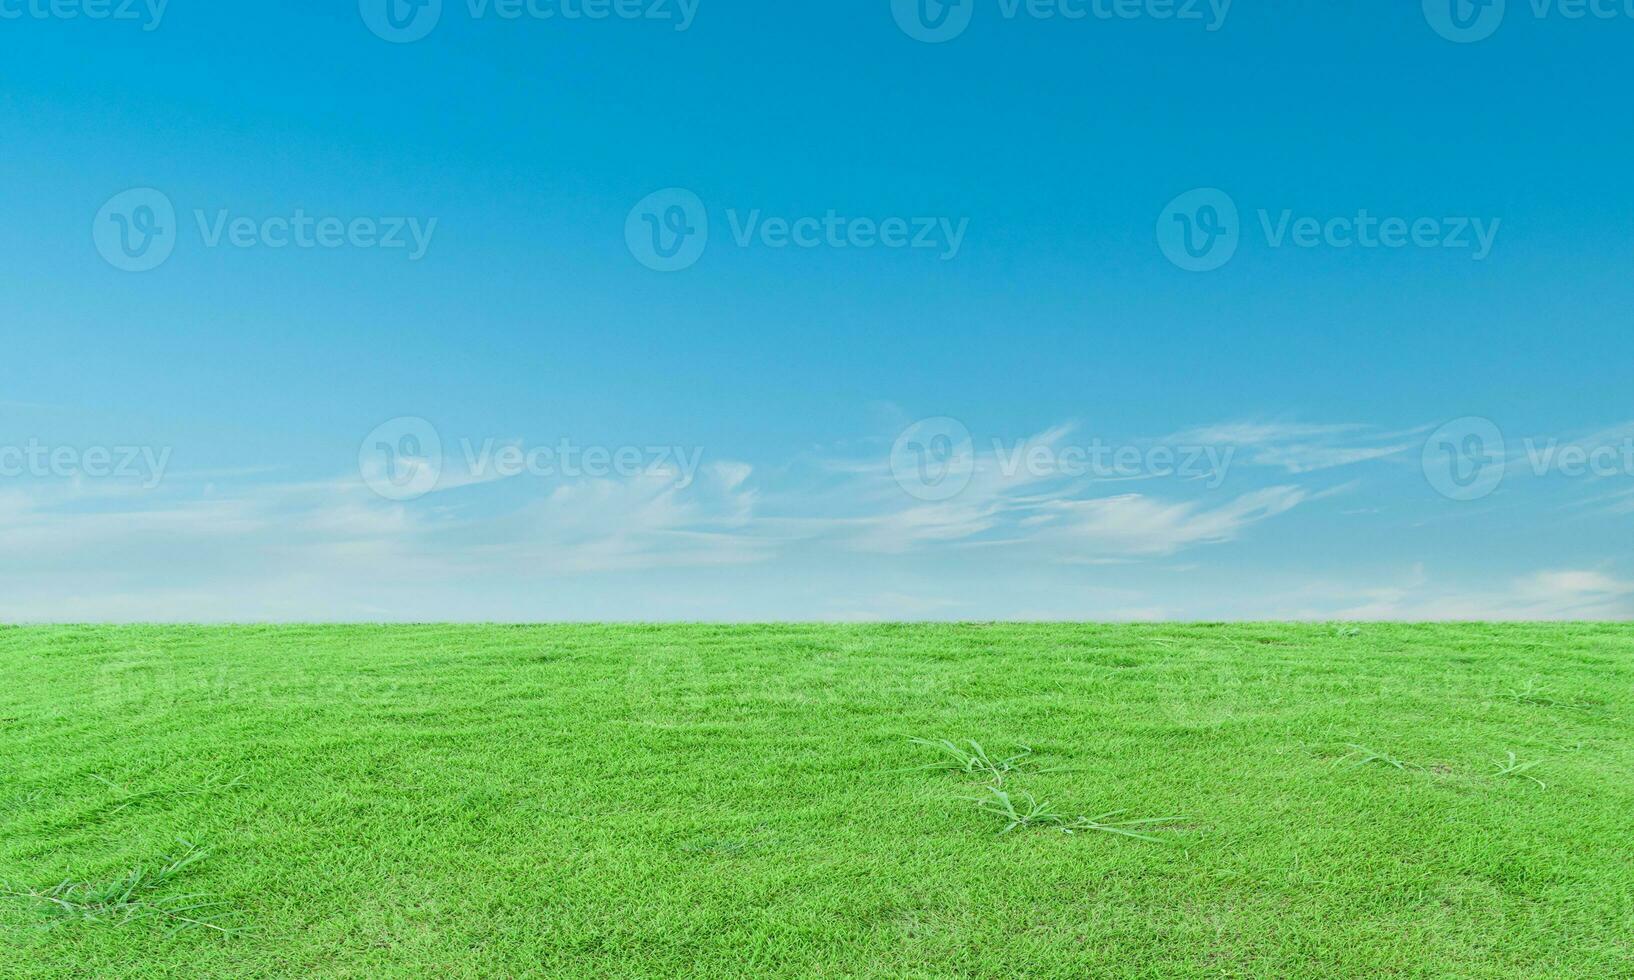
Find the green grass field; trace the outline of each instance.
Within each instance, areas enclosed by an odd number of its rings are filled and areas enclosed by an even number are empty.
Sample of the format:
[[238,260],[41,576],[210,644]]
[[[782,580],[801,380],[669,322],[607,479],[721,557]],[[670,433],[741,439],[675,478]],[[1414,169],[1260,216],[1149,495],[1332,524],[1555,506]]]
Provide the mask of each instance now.
[[[0,628],[0,976],[1279,977],[1634,977],[1634,626],[1505,625],[73,628]],[[976,740],[995,758],[1025,754],[1000,773],[929,767],[953,756],[912,739]],[[1042,818],[1004,833],[994,787],[1019,807],[1049,801]],[[1074,822],[1114,811],[1102,824],[1161,818],[1121,835]]]

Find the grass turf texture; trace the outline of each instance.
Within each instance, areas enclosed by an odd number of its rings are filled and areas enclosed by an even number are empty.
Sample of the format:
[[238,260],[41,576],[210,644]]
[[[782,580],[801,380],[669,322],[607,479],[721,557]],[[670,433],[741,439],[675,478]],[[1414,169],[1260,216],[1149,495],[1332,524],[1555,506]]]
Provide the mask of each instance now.
[[[0,628],[0,869],[0,974],[11,976],[1108,976],[1634,977],[1634,627],[1609,625],[1091,626],[970,625],[834,627]],[[1006,794],[1048,802],[1064,821],[1122,810],[1114,820],[1182,816],[1182,822],[1138,827],[1156,842],[1047,824],[1011,830],[979,801],[995,777],[943,767],[947,751],[911,739],[977,739],[996,760],[1033,748],[1001,777]],[[235,933],[174,922],[161,911],[209,902],[208,919]],[[125,909],[75,904],[117,894],[136,875]],[[79,895],[63,909],[43,895]]]

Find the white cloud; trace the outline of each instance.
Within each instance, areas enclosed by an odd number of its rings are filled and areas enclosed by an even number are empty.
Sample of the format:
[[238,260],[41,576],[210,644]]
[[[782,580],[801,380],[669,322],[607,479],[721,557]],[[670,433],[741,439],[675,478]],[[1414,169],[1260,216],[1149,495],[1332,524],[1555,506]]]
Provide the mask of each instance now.
[[857,551],[898,555],[956,545],[1032,552],[1042,560],[1078,562],[1128,561],[1169,555],[1186,548],[1234,540],[1246,527],[1285,512],[1308,498],[1304,489],[1286,485],[1267,487],[1228,499],[1194,481],[1175,477],[1164,482],[1173,496],[1128,493],[1110,496],[1091,496],[1099,487],[1128,481],[1091,475],[1066,476],[1058,464],[1074,435],[1071,426],[1056,426],[1017,443],[974,451],[970,484],[951,501],[919,502],[897,485],[886,463],[876,458],[824,460],[823,469],[842,478],[839,498],[870,503],[866,512],[841,516],[815,516],[787,526],[801,536],[837,541]]
[[767,543],[747,533],[756,495],[742,486],[750,474],[742,465],[722,463],[684,489],[663,475],[542,485],[538,498],[509,509],[452,502],[442,493],[408,505],[380,499],[355,478],[329,482],[256,484],[225,489],[167,484],[162,492],[118,497],[78,495],[70,483],[39,481],[0,494],[0,620],[312,617],[368,618],[369,610],[391,607],[394,596],[480,579],[503,583],[594,571],[627,571],[759,561],[769,555]]
[[1370,426],[1358,424],[1304,424],[1300,423],[1239,421],[1196,427],[1174,436],[1172,441],[1218,443],[1245,446],[1270,445],[1298,440],[1331,439],[1368,430]]
[[1252,465],[1278,468],[1290,474],[1303,474],[1398,456],[1418,450],[1421,444],[1415,437],[1423,434],[1429,427],[1394,433],[1378,432],[1373,426],[1358,424],[1316,424],[1242,421],[1197,427],[1170,437],[1175,443],[1232,446],[1254,450],[1244,458]]
[[1171,502],[1133,494],[1086,500],[1056,500],[1045,507],[1057,520],[1049,530],[1072,556],[1088,558],[1165,556],[1194,545],[1217,544],[1235,539],[1247,526],[1289,511],[1308,497],[1299,487],[1277,486],[1245,494],[1217,507],[1207,507],[1197,501]]
[[1362,590],[1355,595],[1365,601],[1339,609],[1335,618],[1368,620],[1425,621],[1507,620],[1514,621],[1625,619],[1634,615],[1634,582],[1623,581],[1597,570],[1573,569],[1542,570],[1514,578],[1503,586],[1488,590],[1476,590],[1432,582],[1418,565],[1403,582],[1391,586]]
[[756,493],[742,488],[751,471],[740,464],[719,464],[703,469],[700,479],[683,489],[669,475],[653,474],[624,479],[596,479],[562,484],[542,498],[467,537],[489,562],[528,568],[583,572],[705,566],[759,561],[770,557],[773,542],[752,532]]
[[[954,498],[936,503],[917,500],[896,482],[887,458],[876,452],[866,457],[818,458],[819,469],[840,478],[841,484],[826,494],[811,495],[797,503],[801,508],[820,512],[788,524],[804,537],[831,538],[859,551],[898,554],[925,547],[974,539],[1017,522],[1024,514],[1058,496],[1072,492],[1073,484],[1050,469],[1006,466],[993,451],[978,451],[973,454],[969,484]],[[1033,446],[1055,450],[1069,436],[1072,428],[1060,425],[1008,447],[1024,456]]]
[[[1268,469],[1234,471],[1229,493],[1196,480],[1139,475],[1139,484],[1015,462],[1040,448],[1047,461],[1081,440],[1070,426],[1055,426],[1018,443],[976,452],[969,487],[945,503],[916,500],[892,476],[885,443],[854,444],[774,468],[714,460],[687,483],[678,470],[607,479],[452,479],[423,499],[401,504],[375,496],[358,476],[294,483],[264,468],[171,473],[156,492],[108,481],[11,481],[0,484],[0,620],[342,619],[572,616],[593,599],[596,615],[689,615],[694,608],[749,618],[954,618],[998,615],[1043,618],[1260,615],[1284,599],[1244,583],[1249,566],[1222,568],[1219,556],[1274,574],[1311,566],[1311,555],[1213,548],[1255,537],[1259,525],[1359,487],[1360,480],[1295,481],[1285,475],[1399,453],[1401,440],[1362,426],[1237,423],[1194,430],[1168,441],[1239,443]],[[1522,562],[1496,586],[1469,588],[1469,580],[1434,582],[1420,568],[1388,582],[1283,593],[1310,602],[1294,618],[1481,619],[1615,618],[1634,614],[1634,585],[1589,562],[1547,553]],[[1350,519],[1312,530],[1354,543],[1377,507],[1351,508]],[[1411,497],[1388,499],[1393,545],[1412,533]],[[1601,506],[1634,511],[1634,491],[1602,482]],[[1469,534],[1492,534],[1478,507],[1456,513]],[[1133,586],[1126,596],[1091,595],[1085,589]],[[723,581],[749,585],[752,596],[721,587]]]

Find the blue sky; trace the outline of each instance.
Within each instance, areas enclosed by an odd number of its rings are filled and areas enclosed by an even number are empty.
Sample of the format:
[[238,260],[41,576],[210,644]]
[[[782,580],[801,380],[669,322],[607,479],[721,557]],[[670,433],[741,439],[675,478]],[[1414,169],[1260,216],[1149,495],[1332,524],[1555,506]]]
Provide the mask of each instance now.
[[[967,0],[953,7],[861,0],[800,8],[735,0],[541,0],[396,7],[396,35],[382,0],[244,8],[184,0],[124,7],[0,0],[6,350],[0,392],[0,618],[14,620],[1622,617],[1634,612],[1634,417],[1626,367],[1634,354],[1631,11],[1621,4],[1391,5]],[[564,446],[627,461],[566,472],[537,451]],[[939,44],[920,40],[945,12],[963,29]],[[1133,466],[1086,466],[1098,448],[1124,449]]]

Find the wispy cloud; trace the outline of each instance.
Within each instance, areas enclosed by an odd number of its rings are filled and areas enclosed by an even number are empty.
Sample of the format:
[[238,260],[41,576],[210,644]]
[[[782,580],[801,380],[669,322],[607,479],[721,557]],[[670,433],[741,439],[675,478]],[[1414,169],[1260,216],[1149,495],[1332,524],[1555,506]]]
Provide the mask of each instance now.
[[1282,422],[1242,421],[1204,426],[1184,431],[1170,438],[1179,441],[1225,445],[1251,450],[1243,459],[1251,465],[1279,468],[1289,474],[1302,474],[1404,455],[1417,450],[1421,444],[1419,437],[1429,430],[1428,426],[1401,432],[1382,432],[1372,426],[1359,424],[1317,424]]
[[459,530],[467,548],[488,561],[529,568],[581,572],[691,567],[755,562],[770,558],[775,542],[756,533],[752,527],[756,493],[743,487],[751,471],[736,463],[704,467],[698,480],[684,488],[660,473],[624,479],[597,479],[564,484],[508,516],[476,526],[465,525]]
[[1513,578],[1505,586],[1483,590],[1432,581],[1420,564],[1398,583],[1359,591],[1355,596],[1363,601],[1337,610],[1337,618],[1364,620],[1452,621],[1473,620],[1616,620],[1634,616],[1634,582],[1618,579],[1602,571],[1590,569],[1558,569],[1537,571]]
[[[195,484],[171,485],[162,493],[114,497],[77,495],[70,483],[39,481],[0,493],[0,619],[53,618],[66,609],[75,617],[97,618],[78,593],[154,598],[144,614],[125,611],[117,615],[147,618],[211,617],[211,609],[177,597],[215,595],[215,609],[269,608],[266,597],[282,594],[333,610],[337,596],[356,597],[356,611],[371,605],[364,597],[481,578],[498,581],[610,570],[628,571],[759,561],[768,555],[766,543],[743,532],[752,514],[754,493],[743,486],[749,474],[741,465],[723,463],[707,469],[685,489],[660,475],[556,484],[518,507],[497,507],[435,495],[412,505],[387,501],[369,491],[361,479],[256,484],[219,491]],[[73,581],[75,594],[65,594],[63,581]],[[122,600],[109,608],[129,609]]]
[[897,554],[950,544],[1027,550],[1047,560],[1075,562],[1136,559],[1171,555],[1188,547],[1232,541],[1251,525],[1288,511],[1307,498],[1306,490],[1290,485],[1271,486],[1226,499],[1195,480],[1169,479],[1164,492],[1107,494],[1108,485],[1155,477],[1138,474],[1117,478],[1071,473],[1060,464],[1076,430],[1062,424],[1010,445],[971,448],[969,485],[953,499],[939,502],[917,501],[897,485],[885,461],[846,459],[829,462],[825,468],[844,477],[843,495],[877,504],[868,514],[811,521],[813,533],[844,540],[857,550]]
[[[1265,553],[1263,528],[1296,510],[1315,515],[1331,496],[1380,494],[1369,473],[1346,469],[1344,480],[1289,477],[1399,453],[1400,436],[1358,425],[1234,423],[1191,430],[1168,441],[1241,445],[1258,461],[1223,483],[1142,472],[1114,478],[1057,465],[1067,451],[1088,444],[1080,430],[1063,424],[999,446],[988,440],[968,447],[969,484],[948,500],[920,500],[890,467],[890,436],[813,450],[779,466],[711,459],[689,480],[663,468],[603,478],[525,475],[499,481],[450,469],[434,491],[411,502],[393,502],[370,492],[366,473],[293,481],[265,468],[173,472],[157,490],[108,480],[17,480],[0,485],[0,619],[445,618],[476,608],[525,618],[530,597],[581,585],[592,594],[627,593],[628,616],[641,617],[663,595],[666,610],[690,608],[702,595],[717,611],[735,608],[732,595],[714,598],[710,582],[787,581],[790,592],[742,607],[744,617],[769,608],[782,617],[944,618],[979,610],[1006,615],[1094,616],[1262,614],[1272,612],[1264,595],[1235,592],[1222,566],[1286,570],[1295,557]],[[1389,582],[1309,590],[1295,616],[1404,619],[1617,617],[1634,614],[1634,586],[1605,567],[1564,554],[1535,556],[1497,587],[1471,588],[1465,576],[1434,583],[1421,570]],[[1414,514],[1411,496],[1391,497],[1388,519],[1396,530],[1456,518],[1474,534],[1488,519],[1479,508],[1450,509],[1424,489],[1425,511]],[[1359,525],[1382,511],[1363,499],[1340,525],[1304,517],[1300,525],[1354,545]],[[1634,492],[1603,481],[1582,521],[1634,512]],[[1029,588],[1001,596],[979,585],[996,562],[1028,576]],[[879,598],[833,588],[853,568],[871,583]],[[799,591],[813,568],[828,576],[827,591]],[[452,596],[504,596],[492,605],[450,605]],[[1087,589],[1133,586],[1129,596],[1110,597]]]
[[1173,502],[1132,494],[1096,499],[1051,501],[1045,509],[1055,520],[1045,531],[1058,536],[1066,556],[1088,558],[1167,556],[1196,545],[1217,544],[1233,540],[1249,526],[1291,510],[1307,498],[1307,492],[1295,486],[1278,486],[1248,493],[1212,508],[1196,501]]

